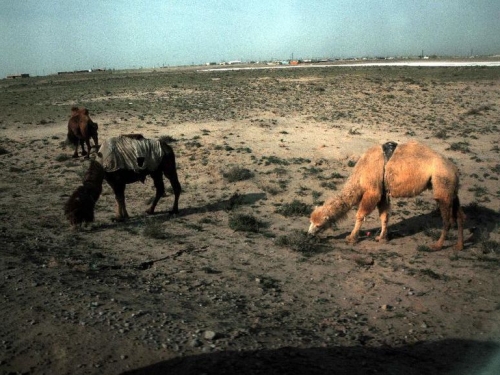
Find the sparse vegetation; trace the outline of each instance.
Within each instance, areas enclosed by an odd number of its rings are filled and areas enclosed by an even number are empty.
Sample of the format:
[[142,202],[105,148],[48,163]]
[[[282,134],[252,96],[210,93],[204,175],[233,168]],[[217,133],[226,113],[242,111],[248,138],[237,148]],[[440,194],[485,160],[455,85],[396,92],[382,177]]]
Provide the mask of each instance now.
[[307,233],[300,231],[294,231],[289,234],[278,236],[275,240],[276,245],[289,248],[302,254],[308,256],[314,255],[319,249],[319,243],[317,237],[308,236]]
[[55,160],[58,162],[63,162],[67,161],[71,159],[71,156],[67,154],[60,154],[56,156]]
[[298,200],[294,200],[290,203],[282,204],[279,208],[277,208],[276,212],[286,217],[301,216],[306,216],[310,214],[312,209],[311,206]]
[[233,166],[227,171],[222,172],[223,177],[229,182],[234,182],[246,180],[250,179],[254,177],[254,173],[249,170],[249,169],[238,166]]
[[420,270],[420,274],[428,277],[432,279],[437,280],[447,279],[447,277],[443,275],[441,275],[428,268]]
[[463,142],[454,142],[450,144],[450,149],[453,151],[458,151],[464,153],[469,153],[470,151],[469,147],[469,143],[465,141],[461,141]]
[[165,229],[162,223],[158,221],[152,220],[146,220],[144,227],[142,231],[144,237],[161,240],[162,239],[166,239],[170,237],[170,235],[166,233]]
[[482,112],[491,110],[491,106],[489,105],[481,105],[481,106],[469,109],[465,114],[469,116],[473,115],[477,115],[482,113]]
[[439,139],[445,139],[449,138],[448,133],[445,129],[440,129],[434,133],[434,136]]
[[[500,112],[498,108],[499,68],[365,68],[269,69],[198,73],[199,67],[160,68],[150,71],[117,71],[63,76],[32,77],[26,80],[0,80],[0,130],[0,145],[10,153],[1,155],[2,179],[0,186],[0,232],[2,252],[2,301],[7,323],[1,329],[3,353],[0,373],[57,373],[57,369],[70,369],[77,375],[88,373],[123,373],[152,365],[183,367],[175,358],[193,358],[200,366],[213,361],[213,370],[225,373],[242,368],[259,373],[274,365],[286,373],[285,363],[326,373],[344,370],[344,362],[327,361],[315,367],[317,359],[334,351],[352,364],[380,373],[409,369],[426,374],[437,368],[447,373],[458,363],[447,354],[454,353],[470,365],[465,348],[485,357],[491,347],[465,338],[479,337],[486,342],[499,338],[491,323],[499,310],[500,229],[499,142]],[[366,217],[358,244],[345,243],[356,213],[353,206],[345,220],[314,237],[306,235],[312,206],[330,198],[344,184],[366,145],[391,140],[401,143],[410,137],[434,147],[460,166],[460,198],[465,207],[465,249],[455,253],[456,223],[440,252],[424,246],[440,235],[440,222],[430,190],[416,199],[394,199],[387,244],[374,241],[380,226],[377,209]],[[183,190],[178,214],[168,214],[174,197],[169,183],[154,215],[144,214],[155,192],[152,179],[127,187],[129,220],[115,222],[115,197],[109,185],[104,183],[94,223],[71,231],[63,214],[63,205],[89,166],[88,159],[71,157],[70,151],[60,149],[71,104],[88,106],[99,125],[101,141],[118,134],[140,132],[151,138],[170,134]],[[464,113],[489,102],[492,108],[469,116]],[[233,184],[223,174],[236,166]],[[67,348],[63,354],[38,348]],[[457,338],[456,348],[450,347],[449,337]],[[432,341],[432,348],[416,344]],[[41,118],[55,123],[39,125]],[[457,302],[468,307],[465,315]]]
[[252,232],[256,233],[261,231],[262,229],[266,227],[266,224],[262,221],[256,218],[252,215],[244,214],[235,214],[229,217],[229,227],[235,231]]
[[473,192],[475,197],[478,198],[485,196],[488,192],[487,189],[482,186],[474,185],[475,186],[470,188],[467,190]]

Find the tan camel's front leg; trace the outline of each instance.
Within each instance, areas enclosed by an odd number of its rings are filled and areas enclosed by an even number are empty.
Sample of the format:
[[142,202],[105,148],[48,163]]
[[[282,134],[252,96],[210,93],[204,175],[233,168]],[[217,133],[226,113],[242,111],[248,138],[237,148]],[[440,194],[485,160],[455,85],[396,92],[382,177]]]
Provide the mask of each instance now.
[[349,236],[346,237],[346,242],[350,244],[353,244],[357,242],[358,238],[359,231],[362,225],[362,223],[364,220],[364,216],[360,217],[357,215],[354,228]]
[[358,238],[359,232],[365,217],[369,215],[375,208],[380,199],[380,196],[368,195],[365,194],[362,198],[356,215],[356,220],[354,228],[351,233],[345,240],[349,243],[356,243]]

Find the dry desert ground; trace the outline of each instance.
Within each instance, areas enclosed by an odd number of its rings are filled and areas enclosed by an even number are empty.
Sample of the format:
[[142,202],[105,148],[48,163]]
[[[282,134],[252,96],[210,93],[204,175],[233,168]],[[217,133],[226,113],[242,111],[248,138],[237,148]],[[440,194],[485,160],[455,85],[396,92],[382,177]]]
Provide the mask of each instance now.
[[[0,275],[0,373],[10,374],[500,374],[500,67],[364,67],[360,66],[203,72],[194,68],[141,71],[112,71],[0,81]],[[452,251],[457,231],[453,227],[442,251],[431,251],[429,247],[440,233],[441,221],[430,191],[410,199],[394,199],[387,244],[373,240],[380,228],[377,211],[366,218],[359,243],[352,245],[343,241],[354,225],[355,207],[344,220],[315,238],[306,236],[311,210],[339,192],[362,153],[374,144],[419,140],[453,161],[460,169],[461,185],[459,195],[466,215],[464,251]],[[177,160],[177,168],[183,191],[178,215],[168,215],[173,199],[170,187],[151,217],[144,213],[154,192],[151,179],[127,186],[126,193],[129,221],[114,221],[114,192],[104,183],[93,223],[73,231],[62,210],[70,194],[81,184],[89,159],[71,157],[73,149],[65,144],[70,108],[75,105],[87,107],[93,120],[99,124],[100,141],[124,133],[141,133],[150,139],[169,135]]]

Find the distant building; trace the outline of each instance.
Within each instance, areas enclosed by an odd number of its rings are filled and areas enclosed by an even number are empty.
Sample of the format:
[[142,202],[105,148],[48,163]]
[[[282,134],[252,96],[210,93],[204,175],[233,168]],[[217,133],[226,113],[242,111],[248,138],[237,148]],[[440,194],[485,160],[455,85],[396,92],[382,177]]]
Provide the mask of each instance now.
[[10,79],[27,78],[31,77],[30,76],[29,74],[25,73],[21,74],[9,75],[5,78]]

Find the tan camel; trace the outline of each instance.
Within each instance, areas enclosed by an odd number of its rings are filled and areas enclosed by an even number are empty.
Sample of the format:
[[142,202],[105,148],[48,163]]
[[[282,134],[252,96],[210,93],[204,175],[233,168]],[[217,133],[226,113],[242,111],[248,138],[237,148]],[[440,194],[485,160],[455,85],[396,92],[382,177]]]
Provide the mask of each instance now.
[[397,145],[392,142],[370,148],[359,160],[355,166],[352,174],[346,182],[340,194],[327,200],[324,205],[316,208],[311,215],[310,220],[309,234],[316,234],[347,215],[348,211],[354,206],[358,206],[354,228],[351,233],[346,239],[348,243],[355,243],[358,238],[358,233],[365,218],[377,207],[381,221],[381,234],[375,238],[378,242],[387,240],[387,228],[389,219],[390,203],[390,197],[400,198],[417,196],[427,189],[432,189],[434,198],[438,203],[443,222],[443,227],[439,240],[430,248],[437,250],[442,248],[452,222],[456,222],[458,227],[458,239],[454,250],[463,250],[463,229],[465,217],[458,198],[459,178],[458,168],[449,160],[426,146],[415,141],[411,141],[405,144]]

